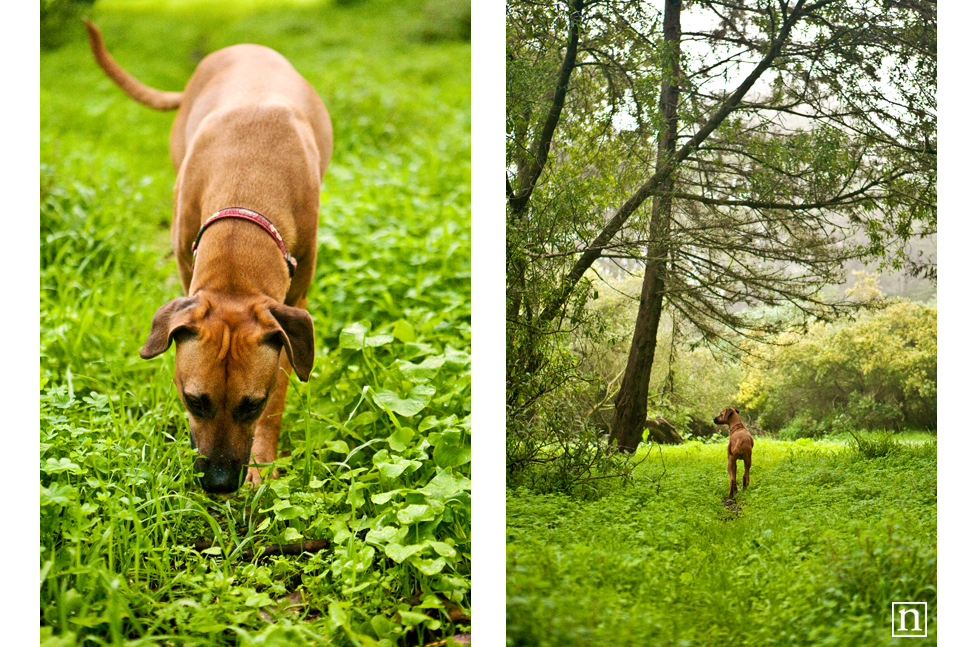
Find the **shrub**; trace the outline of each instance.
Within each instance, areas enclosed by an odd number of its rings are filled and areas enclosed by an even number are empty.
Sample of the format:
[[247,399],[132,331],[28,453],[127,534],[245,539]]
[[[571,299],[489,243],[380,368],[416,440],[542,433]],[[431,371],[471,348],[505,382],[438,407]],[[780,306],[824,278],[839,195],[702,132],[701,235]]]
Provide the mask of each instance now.
[[856,442],[859,453],[866,458],[870,459],[879,457],[895,455],[901,449],[902,445],[889,433],[884,432],[867,435],[868,434],[858,435],[852,432],[852,436]]
[[906,301],[894,301],[882,310],[862,313],[857,319],[828,323],[817,322],[802,330],[791,330],[759,350],[755,360],[745,371],[737,397],[740,404],[757,412],[759,425],[768,430],[784,430],[787,437],[812,436],[839,426],[861,429],[936,429],[936,309]]

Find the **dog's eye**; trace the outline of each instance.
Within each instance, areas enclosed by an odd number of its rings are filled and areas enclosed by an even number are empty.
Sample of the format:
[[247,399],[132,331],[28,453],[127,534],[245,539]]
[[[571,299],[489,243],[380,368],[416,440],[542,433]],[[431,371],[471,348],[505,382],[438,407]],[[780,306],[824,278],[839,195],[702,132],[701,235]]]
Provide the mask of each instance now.
[[259,417],[266,402],[266,397],[258,399],[243,398],[235,409],[234,414],[238,421],[248,422],[254,420]]
[[211,411],[211,401],[207,395],[196,396],[187,394],[184,394],[184,398],[186,406],[190,413],[198,417],[203,418],[207,417]]

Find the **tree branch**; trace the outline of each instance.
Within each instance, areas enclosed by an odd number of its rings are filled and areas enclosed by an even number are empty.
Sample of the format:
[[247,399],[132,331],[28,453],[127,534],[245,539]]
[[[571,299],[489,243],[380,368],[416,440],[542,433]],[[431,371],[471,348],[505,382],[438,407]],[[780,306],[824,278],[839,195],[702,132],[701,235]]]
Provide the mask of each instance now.
[[[630,217],[639,207],[689,154],[696,150],[738,105],[757,80],[769,69],[790,36],[792,28],[805,13],[803,6],[806,0],[799,0],[780,30],[779,35],[761,61],[720,107],[682,148],[669,160],[660,161],[653,175],[617,211],[569,272],[558,292],[539,315],[540,322],[550,322],[567,301],[576,284]],[[810,7],[816,9],[829,4],[835,0],[820,0]]]

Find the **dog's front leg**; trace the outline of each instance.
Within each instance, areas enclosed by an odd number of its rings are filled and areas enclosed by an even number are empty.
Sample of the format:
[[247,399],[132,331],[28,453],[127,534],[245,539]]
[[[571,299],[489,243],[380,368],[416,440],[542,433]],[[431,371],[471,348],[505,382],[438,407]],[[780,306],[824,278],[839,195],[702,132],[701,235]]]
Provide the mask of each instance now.
[[[286,354],[282,352],[280,369],[278,374],[276,386],[256,426],[252,448],[252,463],[264,465],[275,461],[277,454],[277,446],[289,380],[292,368]],[[262,479],[260,472],[263,468],[250,466],[247,471],[245,482],[254,485],[259,485]],[[269,478],[278,478],[278,472],[275,468]]]

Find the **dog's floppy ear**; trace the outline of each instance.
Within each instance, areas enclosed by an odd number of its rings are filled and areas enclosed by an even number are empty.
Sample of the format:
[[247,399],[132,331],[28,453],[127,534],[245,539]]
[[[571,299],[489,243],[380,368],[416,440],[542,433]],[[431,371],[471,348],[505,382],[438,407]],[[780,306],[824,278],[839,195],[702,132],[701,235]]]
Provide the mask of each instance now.
[[294,370],[301,381],[308,381],[314,359],[314,332],[312,320],[309,314],[306,310],[281,304],[273,304],[269,306],[270,313],[280,326],[280,330],[271,333],[286,351],[287,355]]
[[150,359],[162,353],[168,349],[176,332],[183,330],[195,330],[195,325],[192,311],[198,303],[197,297],[179,297],[161,306],[156,312],[152,321],[152,328],[144,345],[139,354],[144,359]]

